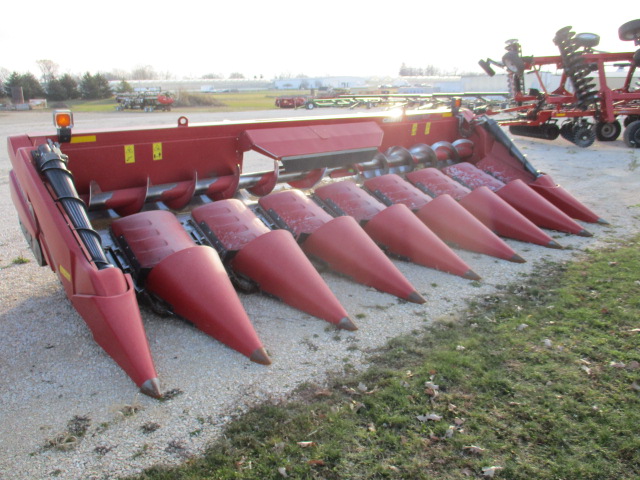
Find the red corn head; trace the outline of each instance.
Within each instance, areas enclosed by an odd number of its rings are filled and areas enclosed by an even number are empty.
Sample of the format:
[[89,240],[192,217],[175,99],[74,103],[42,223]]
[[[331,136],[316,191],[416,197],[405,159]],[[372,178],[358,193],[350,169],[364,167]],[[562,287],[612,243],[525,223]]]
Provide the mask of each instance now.
[[457,182],[435,168],[427,168],[408,173],[406,178],[421,190],[433,196],[448,194],[459,201],[462,206],[491,230],[501,236],[553,248],[561,248],[559,244],[537,226],[487,187],[479,187],[472,191]]
[[[153,362],[135,294],[135,290],[130,276],[123,276],[120,271],[114,268],[107,268],[96,273],[102,277],[101,282],[94,282],[95,286],[105,285],[110,290],[93,295],[74,294],[71,298],[72,304],[86,321],[96,342],[106,351],[140,388],[143,393],[156,398],[161,397],[157,375]],[[122,285],[124,277],[127,285]]]
[[408,259],[415,263],[471,279],[480,279],[463,260],[423,223],[403,204],[397,204],[387,207],[360,188],[353,182],[347,180],[330,184],[316,189],[315,194],[338,212],[352,216],[362,224],[364,229],[375,242],[381,245],[391,253]]
[[563,212],[529,187],[520,179],[516,179],[506,184],[469,163],[463,162],[443,168],[445,174],[473,190],[478,187],[485,186],[492,190],[535,224],[540,227],[585,236],[592,236],[589,232]]
[[488,155],[475,165],[505,183],[517,179],[521,179],[534,190],[572,218],[591,223],[595,223],[608,224],[608,222],[601,218],[569,193],[561,186],[555,183],[551,177],[547,174],[540,174],[536,176],[528,173],[517,167]]
[[609,224],[608,222],[600,217],[580,202],[562,187],[554,182],[549,175],[543,174],[538,177],[535,181],[528,184],[531,188],[549,201],[572,218],[591,223]]
[[210,232],[217,243],[226,252],[229,259],[225,260],[233,271],[254,281],[261,290],[280,299],[291,306],[343,328],[356,331],[356,326],[349,318],[347,313],[303,252],[289,231],[283,230],[270,230],[247,206],[237,199],[228,199],[200,206],[192,211],[192,216],[205,233]]
[[420,209],[416,214],[429,228],[441,238],[457,245],[461,248],[518,263],[522,263],[526,261],[485,225],[449,195],[441,195]]
[[592,234],[585,229],[557,207],[540,195],[521,180],[517,179],[510,182],[495,192],[502,198],[537,225],[541,227],[582,236],[592,236]]
[[508,245],[448,194],[440,195],[435,200],[396,174],[388,174],[367,180],[363,184],[371,193],[388,205],[392,204],[401,203],[410,208],[427,227],[443,240],[464,249],[520,263],[525,261]]
[[269,364],[270,360],[263,347],[239,299],[215,250],[209,247],[196,245],[171,212],[157,210],[139,213],[113,221],[111,228],[115,236],[125,242],[140,268],[140,272],[149,272],[143,283],[148,292],[158,297],[168,304],[173,312],[189,321],[206,333],[258,363]]
[[282,227],[291,231],[301,245],[305,253],[326,263],[330,268],[351,278],[358,282],[416,303],[425,303],[423,299],[413,286],[377,246],[352,217],[333,217],[298,190],[288,190],[265,196],[259,199],[260,206]]

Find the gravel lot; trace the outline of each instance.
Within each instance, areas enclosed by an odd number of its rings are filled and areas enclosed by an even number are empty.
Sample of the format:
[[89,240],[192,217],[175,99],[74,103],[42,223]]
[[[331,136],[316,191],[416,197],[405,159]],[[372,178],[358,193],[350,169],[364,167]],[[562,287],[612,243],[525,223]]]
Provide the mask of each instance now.
[[[489,294],[498,286],[516,281],[540,260],[565,261],[606,241],[640,231],[640,151],[627,148],[621,140],[581,149],[561,139],[552,142],[518,137],[515,142],[537,168],[548,173],[612,225],[585,225],[594,235],[593,239],[552,233],[566,250],[554,250],[514,241],[507,242],[529,262],[516,264],[464,251],[457,252],[484,280],[474,282],[403,262],[394,262],[427,300],[425,306],[398,302],[395,298],[327,273],[322,275],[361,329],[355,332],[336,331],[327,324],[262,295],[241,295],[244,305],[274,363],[268,367],[257,365],[179,320],[163,318],[143,309],[145,326],[163,390],[179,393],[163,403],[139,394],[135,385],[93,341],[89,330],[67,300],[58,281],[50,269],[37,267],[20,231],[8,187],[9,161],[5,146],[8,135],[52,131],[50,112],[0,112],[0,210],[0,328],[0,479],[106,479],[134,473],[155,463],[174,464],[198,453],[221,432],[222,426],[254,403],[281,399],[303,382],[323,382],[327,372],[341,372],[346,363],[360,368],[366,365],[367,352],[394,337],[461,310],[470,297]],[[103,114],[75,114],[76,129],[176,123],[178,113],[116,112]],[[243,118],[263,118],[268,115],[323,115],[328,113],[349,114],[343,110],[189,114],[190,123]],[[46,448],[48,444],[73,427],[86,429],[86,434],[69,449]],[[12,264],[20,256],[32,260],[27,264]]]

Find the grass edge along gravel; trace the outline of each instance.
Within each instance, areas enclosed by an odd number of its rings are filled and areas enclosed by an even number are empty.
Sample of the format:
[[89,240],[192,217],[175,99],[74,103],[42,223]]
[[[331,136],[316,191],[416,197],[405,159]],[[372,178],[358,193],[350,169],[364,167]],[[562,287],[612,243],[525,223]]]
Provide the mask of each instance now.
[[230,424],[221,439],[213,444],[203,457],[192,459],[179,468],[153,467],[135,479],[371,479],[375,478],[428,479],[506,478],[511,479],[640,479],[640,354],[638,350],[640,307],[640,237],[625,240],[619,240],[598,251],[590,251],[579,261],[564,264],[540,263],[524,282],[501,287],[494,294],[474,299],[464,313],[409,336],[395,339],[372,357],[372,365],[366,372],[334,378],[328,386],[307,385],[292,401],[258,406]]

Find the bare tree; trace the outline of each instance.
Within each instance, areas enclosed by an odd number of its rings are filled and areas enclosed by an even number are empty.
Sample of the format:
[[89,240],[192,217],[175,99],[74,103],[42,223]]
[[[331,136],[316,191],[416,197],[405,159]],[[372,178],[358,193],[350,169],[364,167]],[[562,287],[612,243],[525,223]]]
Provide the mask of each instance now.
[[158,78],[162,80],[173,80],[175,77],[175,75],[171,72],[167,70],[168,71],[163,71],[159,72]]
[[9,77],[10,73],[6,68],[2,67],[0,67],[0,97],[6,96],[5,95],[5,91],[4,86],[5,80]]
[[158,78],[158,76],[153,67],[149,65],[144,66],[137,66],[131,73],[131,80],[154,80]]
[[200,78],[205,79],[220,79],[224,78],[222,74],[218,73],[209,73],[205,74]]
[[110,71],[109,74],[108,79],[111,80],[118,79],[116,80],[126,79],[130,79],[131,77],[131,73],[122,69],[117,69],[117,68]]
[[45,88],[46,89],[50,82],[56,78],[59,70],[59,65],[51,60],[45,59],[37,60],[36,63],[41,71],[42,77],[42,82]]

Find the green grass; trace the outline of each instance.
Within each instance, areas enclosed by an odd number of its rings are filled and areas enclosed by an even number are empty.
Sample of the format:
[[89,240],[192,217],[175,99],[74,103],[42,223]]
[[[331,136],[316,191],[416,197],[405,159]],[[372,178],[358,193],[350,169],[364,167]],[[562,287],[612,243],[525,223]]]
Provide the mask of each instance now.
[[[235,92],[208,94],[195,93],[191,96],[198,96],[203,98],[203,103],[208,103],[204,100],[214,100],[221,105],[209,105],[182,107],[174,107],[171,111],[180,112],[198,111],[217,112],[225,112],[275,109],[275,98],[281,95],[301,95],[308,94],[309,90],[303,91],[288,91],[284,92],[275,90],[263,90],[265,91]],[[62,104],[76,112],[116,112],[116,101],[112,98],[108,99],[91,101],[77,100],[61,102],[51,102],[50,107],[55,109],[57,104]],[[130,112],[135,112],[146,113],[141,110],[126,110]]]
[[[291,92],[284,92],[273,90],[268,91],[250,92],[227,93],[213,94],[219,100],[226,105],[227,111],[239,111],[262,110],[275,109],[275,98],[281,95],[297,95],[302,93],[297,91]],[[304,94],[310,93],[305,90]]]
[[116,103],[114,99],[104,99],[100,100],[94,100],[90,101],[82,100],[70,100],[62,102],[50,102],[49,107],[53,109],[62,107],[69,108],[75,112],[111,112],[115,111]]
[[30,263],[30,260],[27,258],[22,256],[18,256],[11,260],[11,263],[6,265],[0,265],[0,270],[8,268],[14,266]]
[[375,357],[368,372],[347,378],[335,378],[329,387],[307,386],[294,401],[280,405],[264,404],[227,426],[223,439],[213,444],[204,456],[190,461],[178,469],[152,468],[136,479],[153,479],[299,479],[455,479],[482,478],[494,466],[495,478],[522,479],[640,479],[640,354],[638,349],[640,308],[640,237],[589,254],[583,261],[566,265],[543,264],[524,282],[502,288],[497,293],[474,300],[458,322],[438,323],[421,334],[395,339]]

